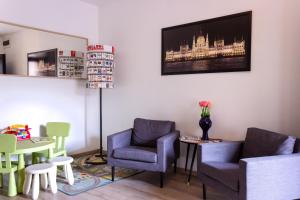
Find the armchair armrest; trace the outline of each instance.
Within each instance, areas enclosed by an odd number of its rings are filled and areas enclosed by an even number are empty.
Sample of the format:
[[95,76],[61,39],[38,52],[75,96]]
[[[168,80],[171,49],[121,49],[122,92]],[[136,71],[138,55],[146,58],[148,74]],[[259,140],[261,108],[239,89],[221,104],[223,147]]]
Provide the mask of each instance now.
[[162,172],[166,172],[168,166],[168,162],[169,163],[175,160],[179,155],[179,142],[180,132],[176,130],[177,131],[171,132],[171,133],[159,138],[157,141],[157,147],[158,161],[159,167]]
[[108,157],[109,158],[111,157],[114,149],[124,147],[129,146],[131,142],[132,129],[127,129],[127,130],[116,133],[108,136],[107,139]]
[[207,143],[199,145],[198,152],[198,159],[197,161],[199,164],[203,162],[210,162],[214,161],[217,162],[236,162],[239,160],[243,142],[237,141],[223,141],[225,142],[215,143]]
[[300,153],[296,153],[298,154],[282,155],[242,159],[241,159],[239,163],[240,167],[240,175],[239,179],[240,187],[240,198],[249,200],[272,199],[298,199],[300,196],[300,166],[299,168],[300,160]]

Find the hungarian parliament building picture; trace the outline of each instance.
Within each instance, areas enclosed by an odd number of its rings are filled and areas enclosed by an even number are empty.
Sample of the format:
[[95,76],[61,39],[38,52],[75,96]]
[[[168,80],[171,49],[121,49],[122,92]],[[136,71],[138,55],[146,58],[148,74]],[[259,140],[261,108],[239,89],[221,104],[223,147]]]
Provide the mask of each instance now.
[[190,48],[189,44],[185,43],[180,45],[179,51],[170,50],[166,51],[165,58],[165,62],[191,61],[195,60],[208,59],[220,57],[232,57],[245,56],[246,52],[245,47],[245,41],[243,38],[240,40],[234,40],[233,43],[225,45],[224,39],[215,39],[212,46],[209,45],[209,37],[207,33],[205,38],[202,34],[196,37],[195,34],[193,38],[192,48]]

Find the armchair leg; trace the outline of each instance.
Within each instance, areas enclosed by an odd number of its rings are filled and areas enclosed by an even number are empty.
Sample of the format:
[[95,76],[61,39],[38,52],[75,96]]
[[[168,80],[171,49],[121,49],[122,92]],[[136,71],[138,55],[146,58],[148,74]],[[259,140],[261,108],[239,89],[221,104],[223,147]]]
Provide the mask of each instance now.
[[177,169],[177,159],[175,159],[174,162],[174,172],[176,175]]
[[204,183],[203,186],[203,199],[206,200],[206,187]]
[[160,172],[160,188],[163,188],[163,183],[164,179],[163,181],[164,177],[164,173],[162,172]]
[[111,169],[112,177],[112,181],[114,181],[115,175],[115,167],[113,165]]

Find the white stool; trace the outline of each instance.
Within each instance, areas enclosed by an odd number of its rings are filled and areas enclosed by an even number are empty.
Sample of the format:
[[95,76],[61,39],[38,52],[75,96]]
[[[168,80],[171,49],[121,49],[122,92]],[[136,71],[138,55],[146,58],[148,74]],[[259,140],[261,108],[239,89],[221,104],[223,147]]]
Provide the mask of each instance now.
[[70,185],[73,185],[74,183],[74,179],[73,172],[71,166],[72,161],[73,163],[73,158],[71,157],[56,157],[49,160],[47,161],[56,166],[63,166],[64,170],[65,177]]
[[[54,194],[57,192],[56,173],[56,166],[50,163],[44,163],[42,164],[38,164],[32,165],[26,168],[25,171],[25,180],[23,188],[23,193],[28,196],[31,186],[31,181],[32,183],[32,199],[38,199],[40,187],[40,183],[39,179],[41,175],[41,186],[43,189],[47,189],[48,185],[48,180],[49,182],[50,188],[52,193]],[[33,182],[32,179],[32,175],[33,177]]]

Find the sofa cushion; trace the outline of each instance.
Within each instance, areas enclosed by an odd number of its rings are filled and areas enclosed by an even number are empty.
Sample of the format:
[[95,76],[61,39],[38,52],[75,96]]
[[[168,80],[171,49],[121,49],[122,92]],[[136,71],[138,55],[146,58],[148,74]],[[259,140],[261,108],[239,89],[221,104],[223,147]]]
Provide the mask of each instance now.
[[128,146],[130,147],[119,148],[115,149],[113,153],[113,157],[119,159],[127,160],[140,161],[144,162],[155,163],[157,162],[157,158],[156,149],[152,148],[143,147],[133,146]]
[[295,142],[296,139],[294,137],[277,133],[261,129],[255,128],[248,128],[242,155],[243,158],[258,157],[265,156],[280,155],[284,155],[293,153]]
[[150,120],[138,118],[134,120],[134,125],[132,139],[132,145],[142,146],[147,147],[156,147],[156,140],[161,137],[175,130],[175,123],[170,121],[166,121]]
[[231,188],[232,190],[237,191],[240,189],[238,187],[239,185],[238,181],[239,177],[239,165],[238,163],[234,163],[214,162],[206,162],[200,164],[199,168],[202,173],[220,182],[226,186]]

